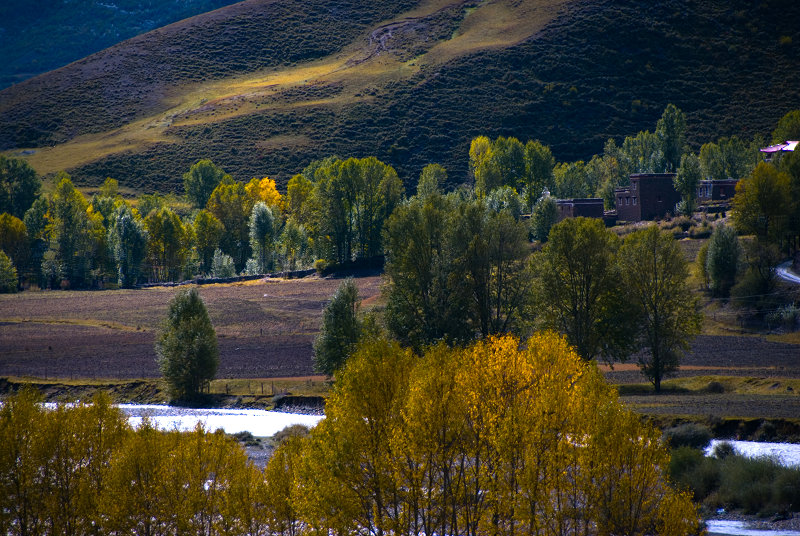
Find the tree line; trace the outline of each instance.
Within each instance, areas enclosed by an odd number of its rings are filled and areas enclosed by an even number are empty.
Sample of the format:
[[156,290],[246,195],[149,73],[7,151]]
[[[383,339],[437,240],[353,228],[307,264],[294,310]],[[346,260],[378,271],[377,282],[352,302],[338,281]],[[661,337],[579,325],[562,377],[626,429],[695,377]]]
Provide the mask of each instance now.
[[492,338],[456,350],[441,344],[427,348],[421,357],[384,338],[364,340],[336,378],[323,421],[308,434],[286,433],[263,471],[254,467],[232,439],[219,432],[159,432],[146,421],[134,431],[106,398],[46,411],[30,391],[8,398],[0,410],[0,530],[9,534],[283,534],[496,534],[639,534],[684,535],[700,533],[698,514],[688,495],[671,488],[667,478],[668,453],[657,430],[623,407],[596,367],[578,357],[563,338],[546,332],[529,339],[523,349],[515,337]]
[[[50,288],[127,287],[142,282],[176,281],[205,274],[224,276],[339,264],[384,254],[383,229],[395,209],[406,203],[403,184],[394,169],[372,157],[342,159],[334,156],[313,162],[289,181],[283,195],[270,178],[236,181],[209,160],[200,160],[184,176],[185,201],[150,193],[129,201],[120,195],[118,183],[110,178],[89,200],[75,188],[69,175],[60,172],[50,195],[41,195],[41,181],[22,159],[0,157],[0,281],[4,289],[13,290],[14,270],[18,282]],[[620,145],[609,139],[603,153],[586,162],[557,163],[548,147],[535,140],[524,143],[514,138],[475,137],[468,152],[472,184],[458,188],[462,195],[486,201],[494,209],[506,207],[515,218],[532,213],[528,237],[544,241],[557,216],[553,200],[542,192],[547,191],[560,198],[603,196],[607,209],[615,206],[614,188],[628,184],[631,172],[676,172],[676,186],[685,197],[676,212],[692,213],[697,182],[702,178],[744,178],[753,174],[763,140],[757,137],[748,142],[732,136],[702,146],[696,155],[686,145],[686,117],[677,107],[668,104],[653,133],[645,131],[624,139]],[[796,202],[789,195],[774,207],[764,203],[752,210],[737,213],[769,227],[760,232],[779,235],[797,246]],[[447,170],[433,163],[422,170],[416,193],[419,199],[448,185]],[[789,112],[773,133],[773,141],[800,137],[800,112]],[[781,171],[790,175],[789,185],[779,186],[777,196],[793,190],[794,164],[784,156]],[[490,322],[484,314],[484,332]]]

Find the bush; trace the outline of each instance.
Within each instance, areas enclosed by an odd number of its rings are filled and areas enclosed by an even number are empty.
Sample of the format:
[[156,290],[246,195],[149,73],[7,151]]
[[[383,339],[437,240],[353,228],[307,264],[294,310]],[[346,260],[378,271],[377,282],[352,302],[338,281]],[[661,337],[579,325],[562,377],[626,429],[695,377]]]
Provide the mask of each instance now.
[[711,236],[713,231],[713,227],[709,224],[706,221],[701,224],[693,227],[689,229],[689,237],[696,239],[707,238]]
[[712,434],[708,427],[702,425],[691,423],[685,423],[665,430],[663,434],[664,439],[671,448],[688,447],[702,450],[711,442]]
[[724,441],[715,445],[712,455],[716,458],[720,460],[726,459],[728,457],[736,454],[736,450],[730,442]]
[[773,460],[768,458],[751,459],[736,455],[727,457],[721,464],[721,477],[718,495],[722,502],[732,508],[741,508],[748,514],[765,514],[780,510],[775,503],[773,495],[773,483],[777,481],[777,477],[784,469]]
[[800,323],[800,308],[792,304],[789,304],[784,307],[770,313],[766,317],[767,324],[772,328],[777,327],[781,327],[788,331],[794,331]]
[[787,468],[778,475],[773,485],[775,502],[779,509],[791,511],[795,512],[800,510],[800,469],[794,468]]
[[680,488],[692,491],[694,500],[699,502],[711,495],[719,486],[720,478],[718,461],[704,457],[703,451],[685,446],[674,449],[671,454],[669,469],[670,480]]

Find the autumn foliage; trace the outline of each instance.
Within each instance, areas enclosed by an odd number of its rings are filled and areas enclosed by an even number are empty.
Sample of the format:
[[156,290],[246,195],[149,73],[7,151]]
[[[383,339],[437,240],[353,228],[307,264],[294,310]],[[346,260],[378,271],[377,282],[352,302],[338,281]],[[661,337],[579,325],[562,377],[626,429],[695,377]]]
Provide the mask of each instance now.
[[373,341],[363,344],[337,377],[336,389],[327,406],[325,418],[296,453],[293,476],[299,529],[318,533],[421,534],[691,534],[698,531],[697,513],[689,498],[669,487],[664,473],[669,458],[658,432],[622,406],[615,393],[603,380],[594,365],[581,360],[562,337],[547,333],[533,336],[522,350],[514,337],[491,338],[465,349],[450,349],[442,345],[429,348],[422,359],[393,342]]
[[192,433],[160,432],[146,422],[134,431],[106,399],[46,411],[29,392],[7,400],[0,413],[0,532],[11,534],[373,534],[509,535],[514,534],[655,534],[683,536],[700,532],[696,508],[686,494],[674,491],[665,478],[669,457],[658,432],[622,406],[593,363],[581,360],[561,336],[546,332],[529,338],[523,349],[514,337],[491,338],[460,350],[441,345],[428,348],[422,357],[387,340],[364,341],[337,377],[324,420],[306,437],[292,436],[279,445],[264,472],[254,467],[231,438],[199,428]]

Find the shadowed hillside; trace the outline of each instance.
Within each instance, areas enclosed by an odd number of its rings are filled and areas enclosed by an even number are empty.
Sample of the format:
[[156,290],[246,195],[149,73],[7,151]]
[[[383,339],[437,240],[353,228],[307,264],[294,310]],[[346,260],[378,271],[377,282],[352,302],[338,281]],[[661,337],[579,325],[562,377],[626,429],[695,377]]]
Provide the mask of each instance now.
[[69,1],[47,0],[6,0],[0,4],[0,55],[4,60],[0,65],[0,89],[36,75],[62,66],[113,45],[123,40],[176,21],[234,3],[237,0],[160,0],[156,2],[143,2],[136,0],[73,0]]
[[375,155],[395,166],[408,187],[415,183],[421,167],[434,160],[446,166],[453,184],[465,180],[469,140],[479,134],[537,138],[551,146],[558,160],[585,159],[598,152],[608,137],[620,138],[654,126],[666,103],[673,102],[688,114],[690,142],[697,144],[728,135],[768,134],[783,113],[800,105],[800,4],[780,2],[712,1],[502,1],[308,2],[251,0],[135,38],[73,65],[0,92],[0,150],[46,147],[29,154],[29,161],[43,174],[68,168],[79,183],[97,184],[110,175],[129,187],[145,190],[181,190],[181,175],[199,158],[210,157],[238,179],[269,175],[282,183],[313,159],[331,154],[358,156]]

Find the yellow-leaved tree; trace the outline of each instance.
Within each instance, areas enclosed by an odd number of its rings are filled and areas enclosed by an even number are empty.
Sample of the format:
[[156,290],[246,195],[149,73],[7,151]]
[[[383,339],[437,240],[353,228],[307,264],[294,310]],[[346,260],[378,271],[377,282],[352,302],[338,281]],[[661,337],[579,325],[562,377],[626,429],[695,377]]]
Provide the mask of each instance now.
[[561,336],[542,332],[524,342],[509,336],[488,339],[461,350],[434,345],[419,358],[395,344],[383,341],[362,344],[336,378],[336,388],[327,405],[327,416],[305,441],[294,491],[301,523],[313,531],[413,534],[603,534],[693,534],[701,531],[695,507],[687,495],[675,491],[666,480],[668,454],[657,431],[622,406],[593,363],[582,361]]

